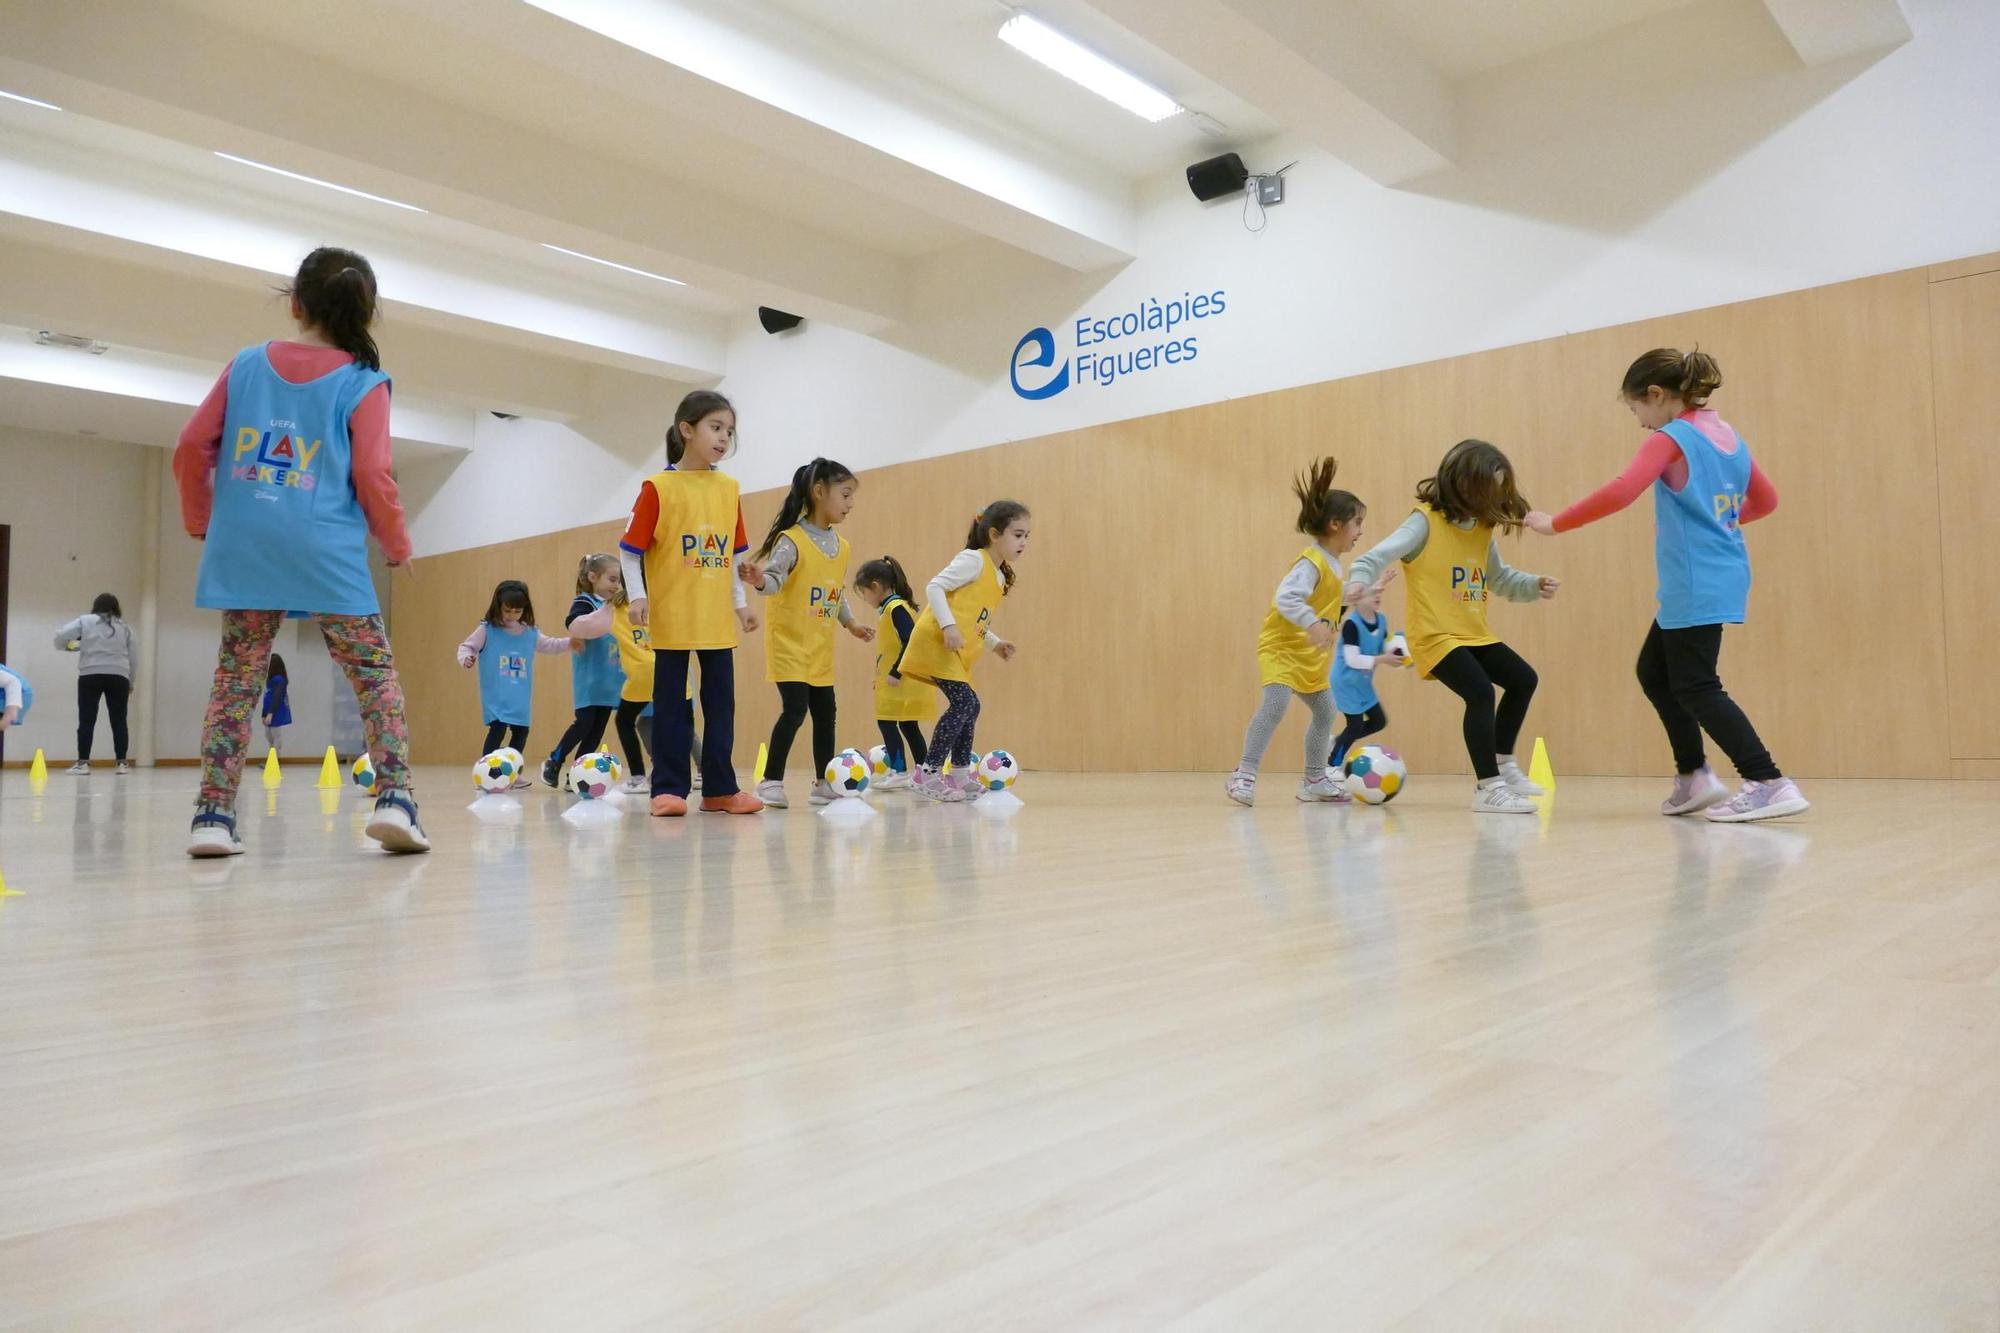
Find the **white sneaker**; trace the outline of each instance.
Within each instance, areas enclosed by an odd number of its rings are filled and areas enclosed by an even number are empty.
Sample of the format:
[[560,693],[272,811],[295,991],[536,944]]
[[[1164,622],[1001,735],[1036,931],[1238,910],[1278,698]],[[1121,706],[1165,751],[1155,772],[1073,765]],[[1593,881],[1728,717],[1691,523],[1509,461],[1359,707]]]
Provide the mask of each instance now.
[[1254,805],[1257,774],[1243,771],[1240,767],[1233,771],[1226,781],[1225,792],[1229,799],[1246,807]]
[[132,771],[132,765],[127,761],[120,761],[117,763],[115,771],[116,775],[121,776],[129,775]]
[[778,809],[785,809],[789,806],[782,781],[766,780],[758,783],[754,794],[767,808]]
[[809,793],[808,800],[810,805],[821,806],[833,803],[838,797],[829,783],[822,780],[815,783]]
[[1470,808],[1476,813],[1506,813],[1537,814],[1539,809],[1533,800],[1512,790],[1503,779],[1497,778],[1478,784]]
[[1535,798],[1546,795],[1546,790],[1528,778],[1514,759],[1509,758],[1499,762],[1499,775],[1509,790],[1520,796]]
[[205,859],[242,855],[245,849],[236,835],[233,816],[204,808],[197,812],[191,828],[187,852],[190,857]]
[[67,771],[70,775],[87,775],[91,772],[88,761],[78,761],[71,766]]
[[406,791],[389,790],[379,797],[370,820],[365,829],[366,835],[375,840],[387,851],[399,853],[427,852],[432,848],[418,821],[416,806]]
[[703,782],[698,760],[691,768],[691,791],[702,791]]
[[643,774],[626,777],[621,784],[620,790],[627,794],[648,794],[650,790],[650,777]]
[[1666,816],[1680,816],[1698,813],[1730,798],[1727,787],[1710,769],[1705,766],[1695,773],[1677,776],[1671,796],[1661,804],[1661,813]]
[[913,786],[913,777],[907,772],[892,772],[872,785],[872,789],[881,792],[908,790]]
[[1305,803],[1325,802],[1330,803],[1350,803],[1353,798],[1330,773],[1323,773],[1320,778],[1312,781],[1302,781],[1296,792],[1296,800]]
[[517,790],[534,787],[536,784],[534,779],[524,773],[516,777],[509,790]]
[[1705,810],[1705,818],[1714,822],[1746,822],[1777,818],[1799,813],[1809,808],[1809,803],[1790,778],[1782,778],[1764,782],[1746,781],[1734,798]]

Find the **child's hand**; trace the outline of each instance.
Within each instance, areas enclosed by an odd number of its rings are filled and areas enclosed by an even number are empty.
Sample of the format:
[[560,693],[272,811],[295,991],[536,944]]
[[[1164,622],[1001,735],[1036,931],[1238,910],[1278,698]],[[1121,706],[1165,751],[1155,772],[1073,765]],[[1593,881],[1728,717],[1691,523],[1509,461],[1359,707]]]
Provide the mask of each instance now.
[[1523,520],[1524,526],[1540,535],[1551,537],[1557,535],[1552,516],[1544,511],[1530,511]]
[[944,628],[942,632],[942,639],[945,649],[954,653],[962,651],[965,645],[964,635],[957,625],[953,625]]
[[628,605],[628,619],[636,626],[646,626],[648,622],[649,604],[648,599],[642,597],[630,601]]
[[1002,660],[1011,660],[1016,656],[1018,649],[1014,643],[1003,640],[994,646],[993,652]]
[[763,566],[749,561],[740,561],[737,566],[738,576],[741,581],[753,587],[761,587],[765,570]]
[[390,570],[408,577],[414,577],[414,558],[398,562],[387,562]]
[[1555,597],[1560,587],[1560,581],[1552,577],[1542,577],[1539,581],[1539,595],[1542,600],[1549,600]]
[[897,673],[892,672],[886,677],[887,683],[893,687],[898,686],[902,683],[902,677]]
[[579,654],[585,649],[585,642],[579,638],[572,637],[569,641],[569,652],[573,655]]
[[1312,646],[1318,649],[1325,649],[1334,645],[1335,633],[1333,626],[1327,620],[1319,620],[1306,631],[1307,637]]
[[267,714],[262,716],[262,722],[264,726],[269,727],[272,722],[272,716]]
[[753,633],[761,625],[755,610],[748,606],[736,609],[736,615],[743,633]]
[[473,655],[461,653],[457,659],[459,665],[463,668],[471,669],[475,664],[476,659]]
[[5,730],[16,722],[16,710],[12,708],[0,709],[0,732]]
[[864,643],[875,643],[875,628],[871,625],[848,625],[847,632]]

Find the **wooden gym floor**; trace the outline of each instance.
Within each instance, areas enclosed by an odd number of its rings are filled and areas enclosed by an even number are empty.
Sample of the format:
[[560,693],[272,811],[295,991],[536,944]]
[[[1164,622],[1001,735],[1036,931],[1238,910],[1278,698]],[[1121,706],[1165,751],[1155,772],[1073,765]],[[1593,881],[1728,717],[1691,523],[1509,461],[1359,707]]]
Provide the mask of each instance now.
[[2000,1329],[2000,786],[1812,781],[1813,812],[1775,826],[1725,828],[1658,818],[1662,783],[1569,779],[1543,819],[1470,815],[1465,780],[1423,777],[1390,809],[1299,808],[1282,780],[1254,812],[1224,803],[1218,777],[1027,777],[1012,817],[891,797],[860,827],[792,812],[572,828],[548,791],[525,793],[517,820],[480,821],[457,769],[421,774],[433,855],[395,860],[363,848],[363,799],[343,791],[328,814],[303,767],[268,804],[253,775],[243,803],[247,857],[204,865],[181,856],[193,773],[1,778],[0,1057],[0,1327],[43,1329],[1316,1329]]

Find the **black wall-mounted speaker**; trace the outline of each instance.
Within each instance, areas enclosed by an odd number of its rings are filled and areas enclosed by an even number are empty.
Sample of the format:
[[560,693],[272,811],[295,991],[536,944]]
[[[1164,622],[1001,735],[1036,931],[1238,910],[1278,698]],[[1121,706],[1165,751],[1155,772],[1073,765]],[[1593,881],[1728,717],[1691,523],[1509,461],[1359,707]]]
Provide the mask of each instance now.
[[1248,171],[1239,155],[1231,152],[1186,167],[1186,176],[1189,187],[1197,199],[1204,202],[1242,191],[1249,177]]
[[759,306],[758,311],[758,318],[761,325],[766,332],[774,335],[797,328],[803,321],[803,317],[768,307]]

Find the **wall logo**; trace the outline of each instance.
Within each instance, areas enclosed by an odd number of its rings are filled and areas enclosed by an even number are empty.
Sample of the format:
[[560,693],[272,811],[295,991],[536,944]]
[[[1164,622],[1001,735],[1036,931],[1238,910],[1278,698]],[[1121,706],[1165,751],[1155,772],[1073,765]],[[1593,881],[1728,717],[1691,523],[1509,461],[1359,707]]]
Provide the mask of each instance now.
[[1010,363],[1010,382],[1014,392],[1025,400],[1046,400],[1084,383],[1106,389],[1121,378],[1194,361],[1200,352],[1195,333],[1174,334],[1182,325],[1223,315],[1227,308],[1225,289],[1166,300],[1150,297],[1133,308],[1108,317],[1081,316],[1075,319],[1071,330],[1074,352],[1059,358],[1056,335],[1047,327],[1031,328],[1016,344]]

